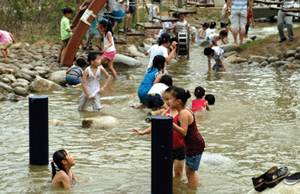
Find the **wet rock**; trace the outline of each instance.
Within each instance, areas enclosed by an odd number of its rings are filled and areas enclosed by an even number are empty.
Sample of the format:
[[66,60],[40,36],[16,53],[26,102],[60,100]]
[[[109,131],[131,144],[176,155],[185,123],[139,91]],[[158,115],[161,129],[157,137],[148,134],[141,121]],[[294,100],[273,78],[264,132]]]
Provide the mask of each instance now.
[[271,62],[269,65],[270,67],[274,67],[275,66],[275,62]]
[[290,57],[286,59],[286,61],[291,62],[296,58],[294,57]]
[[129,45],[129,47],[127,49],[129,52],[131,56],[136,57],[144,57],[145,55],[137,50],[137,48],[133,45]]
[[279,66],[278,67],[283,65],[282,61],[276,61],[275,64],[275,66]]
[[297,69],[297,66],[296,65],[291,63],[292,64],[285,64],[285,66],[289,69]]
[[37,67],[42,67],[43,66],[43,62],[41,61],[36,62],[33,66],[34,68]]
[[32,71],[28,69],[21,69],[21,72],[30,76],[33,78],[37,77],[36,76],[36,72]]
[[2,76],[5,78],[7,78],[12,82],[16,82],[17,81],[14,75],[10,74],[6,74]]
[[285,58],[292,57],[296,54],[296,51],[294,50],[289,50],[285,53],[285,57],[287,57]]
[[28,95],[29,91],[28,92],[28,88],[20,87],[18,86],[14,88],[14,92],[19,95],[25,96]]
[[0,82],[0,92],[2,88],[3,89],[9,92],[13,92],[13,88],[7,84],[6,84],[2,82]]
[[151,45],[144,43],[142,43],[141,47],[143,47],[144,51],[145,52],[151,48]]
[[21,73],[17,73],[16,76],[15,74],[16,78],[22,78],[28,80],[30,83],[32,81],[32,77],[30,75],[20,72]]
[[225,59],[224,58],[224,62],[228,62],[232,64],[235,64],[237,61],[239,57],[235,56],[237,55],[234,55],[230,56]]
[[21,43],[16,43],[11,45],[10,48],[11,49],[28,49],[30,46],[30,44],[25,42],[24,43],[20,42]]
[[0,71],[2,74],[13,74],[14,76],[15,72],[13,69],[8,68],[1,68]]
[[300,53],[297,53],[294,55],[295,59],[300,59]]
[[138,79],[135,75],[131,74],[128,74],[127,76],[127,80],[137,80]]
[[243,63],[247,62],[247,59],[243,58],[238,58],[237,61],[237,63]]
[[57,119],[51,119],[50,121],[49,119],[49,124],[53,126],[64,126],[64,123],[61,121]]
[[238,45],[234,44],[228,44],[224,45],[221,45],[220,48],[224,50],[224,54],[225,53],[233,51],[237,51],[236,50],[238,47]]
[[267,57],[259,56],[253,56],[253,55],[249,57],[248,62],[250,63],[255,62],[262,63],[262,62],[267,60],[268,58]]
[[114,117],[110,116],[97,116],[99,117],[85,118],[82,122],[82,127],[86,128],[103,129],[107,129],[116,127],[120,125],[120,124],[119,120]]
[[213,153],[203,152],[203,154],[201,160],[201,164],[212,165],[220,165],[224,164],[233,163],[231,159],[227,157],[223,156],[219,154]]
[[45,78],[47,74],[47,72],[43,70],[37,70],[39,71],[35,71],[42,77]]
[[[283,182],[285,181],[282,181],[275,186],[276,187],[271,188],[267,188],[263,191],[261,192],[257,192],[254,188],[249,191],[248,194],[259,194],[257,193],[264,194],[295,194],[299,193],[300,189],[300,184],[288,185]],[[251,179],[250,180],[251,182]]]
[[236,51],[232,51],[224,54],[224,58],[226,58],[233,55],[237,54],[237,52]]
[[152,45],[156,44],[156,39],[152,38],[148,38],[144,40],[145,43],[149,45]]
[[28,88],[28,84],[23,82],[17,82],[19,81],[13,83],[12,82],[11,87],[16,88],[14,87],[19,87]]
[[300,53],[300,47],[297,47],[296,50],[297,53]]
[[249,64],[254,67],[259,66],[260,66],[260,63],[256,62],[252,62],[254,63]]
[[131,67],[132,66],[141,66],[143,65],[142,62],[135,59],[134,58],[119,54],[116,54],[114,60],[114,66],[115,64],[118,65],[123,65]]
[[4,100],[9,101],[14,101],[15,102],[19,100],[15,97],[15,93],[10,93],[6,95],[4,99]]
[[23,78],[17,78],[17,82],[19,82],[28,84],[31,83],[27,80]]
[[58,84],[63,86],[67,83],[65,78],[66,76],[66,71],[62,70],[53,72],[50,74],[48,79],[51,81],[52,81]]
[[263,67],[267,66],[269,63],[267,61],[263,61],[260,65]]
[[46,91],[59,90],[63,88],[59,85],[53,82],[42,78],[43,77],[37,76],[36,77],[32,83],[31,83],[29,87],[30,89],[30,91],[37,92],[42,91]]
[[4,83],[10,84],[11,82],[12,81],[8,78],[5,77],[0,80]]
[[269,57],[268,60],[269,63],[274,62],[279,60],[279,57]]

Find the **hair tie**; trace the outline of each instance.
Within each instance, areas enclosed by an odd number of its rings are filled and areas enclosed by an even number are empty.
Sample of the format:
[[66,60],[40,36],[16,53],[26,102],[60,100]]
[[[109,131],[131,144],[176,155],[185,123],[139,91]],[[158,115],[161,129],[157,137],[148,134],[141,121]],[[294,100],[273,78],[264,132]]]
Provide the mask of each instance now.
[[54,160],[52,158],[51,163],[54,163]]
[[189,92],[187,91],[189,90],[185,90],[185,93]]

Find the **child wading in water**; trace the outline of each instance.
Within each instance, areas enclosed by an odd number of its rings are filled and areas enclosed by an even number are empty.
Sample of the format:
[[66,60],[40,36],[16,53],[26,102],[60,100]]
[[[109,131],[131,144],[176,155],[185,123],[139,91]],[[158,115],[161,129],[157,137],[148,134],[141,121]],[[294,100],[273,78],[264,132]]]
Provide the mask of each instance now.
[[185,167],[188,180],[188,185],[192,187],[196,187],[199,180],[197,175],[195,171],[197,171],[200,164],[201,157],[205,147],[205,142],[198,130],[197,127],[194,114],[190,109],[185,106],[187,99],[191,97],[190,92],[181,88],[175,88],[171,93],[169,101],[170,108],[178,111],[178,125],[173,121],[173,129],[177,132],[182,136],[184,140],[185,148],[186,167]]
[[108,60],[108,68],[111,72],[114,78],[117,79],[118,77],[116,72],[114,68],[113,67],[113,62],[116,52],[115,46],[114,43],[113,33],[111,27],[111,25],[108,21],[104,20],[103,20],[99,23],[98,28],[98,29],[100,33],[103,37],[104,46],[103,51],[104,53],[102,57],[101,58],[101,64]]
[[193,112],[201,110],[200,111],[207,109],[205,110],[210,110],[209,105],[207,101],[208,100],[203,99],[203,98],[205,95],[205,89],[203,87],[199,86],[195,88],[194,95],[195,95],[197,99],[194,99],[192,102],[192,110]]
[[[88,61],[89,61],[91,65],[87,68],[85,70],[82,77],[82,85],[83,91],[80,97],[79,105],[78,106],[78,110],[86,110],[87,107],[90,101],[93,107],[93,111],[101,111],[102,109],[100,102],[100,94],[102,94],[107,86],[110,80],[110,76],[107,72],[102,66],[100,62],[100,56],[96,53],[90,53],[88,56]],[[106,77],[107,78],[105,84],[100,89],[100,76],[102,72]]]
[[71,188],[71,181],[73,180],[77,181],[77,177],[76,179],[74,172],[71,169],[72,166],[76,164],[76,162],[72,155],[66,150],[58,150],[53,154],[53,158],[51,162],[52,172],[52,179],[51,183],[54,185],[58,186],[62,186],[65,188]]
[[[183,137],[173,129],[173,159],[174,173],[175,177],[181,177],[183,173],[183,169],[185,158]],[[177,110],[169,108],[169,109],[164,111],[161,115],[172,116],[173,118],[173,122],[177,124],[178,114]],[[164,95],[164,99],[167,105],[170,106],[169,101],[169,100],[172,90],[176,87],[172,86],[165,91]],[[142,135],[151,133],[151,126],[144,131],[140,131],[134,128],[133,131],[137,134]]]

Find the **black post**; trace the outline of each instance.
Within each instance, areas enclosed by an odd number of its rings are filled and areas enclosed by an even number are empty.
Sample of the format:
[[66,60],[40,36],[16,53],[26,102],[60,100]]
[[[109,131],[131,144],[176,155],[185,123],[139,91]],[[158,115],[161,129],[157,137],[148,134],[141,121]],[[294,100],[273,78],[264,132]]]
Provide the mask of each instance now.
[[30,151],[29,155],[30,159],[30,165],[48,165],[49,156],[48,135],[48,96],[42,95],[35,95],[37,96],[33,96],[29,97],[29,145]]
[[152,122],[151,127],[152,125],[151,150],[151,190],[152,194],[169,194],[173,193],[172,189],[173,185],[173,177],[172,173],[173,165],[173,131],[172,127],[173,123],[173,118],[165,116],[152,116]]

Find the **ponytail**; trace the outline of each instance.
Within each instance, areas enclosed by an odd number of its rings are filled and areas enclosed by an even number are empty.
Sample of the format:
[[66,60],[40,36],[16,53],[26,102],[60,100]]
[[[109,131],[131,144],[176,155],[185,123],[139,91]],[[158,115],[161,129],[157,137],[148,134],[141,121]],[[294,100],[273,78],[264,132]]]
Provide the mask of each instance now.
[[66,171],[66,170],[62,162],[62,160],[66,160],[66,157],[67,153],[64,149],[56,151],[53,155],[53,158],[51,162],[52,172],[52,181],[54,177],[57,172],[57,171],[62,170],[66,172],[68,174]]
[[186,103],[189,97],[190,99],[191,95],[189,90],[185,90],[182,88],[177,88],[179,87],[175,88],[172,92],[173,97],[177,98],[175,99],[180,99],[182,101],[183,105],[184,107]]
[[101,20],[99,24],[104,28],[106,28],[105,33],[105,37],[107,34],[107,32],[111,32],[111,33],[113,37],[113,32],[111,23],[109,21],[103,20],[102,21]]

